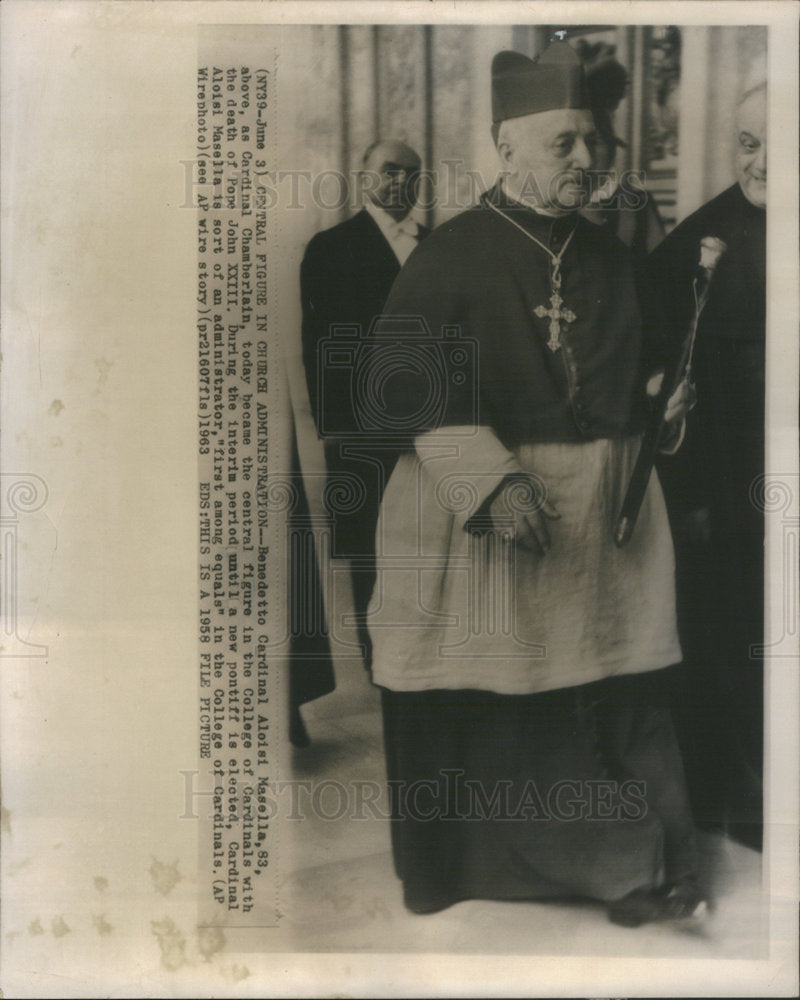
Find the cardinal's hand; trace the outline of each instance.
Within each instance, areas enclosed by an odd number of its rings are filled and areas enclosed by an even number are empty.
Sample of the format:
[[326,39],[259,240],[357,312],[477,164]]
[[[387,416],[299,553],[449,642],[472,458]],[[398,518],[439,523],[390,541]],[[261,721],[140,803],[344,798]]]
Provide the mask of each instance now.
[[550,548],[550,536],[547,521],[559,519],[561,515],[544,495],[542,486],[533,479],[516,478],[507,482],[490,504],[489,511],[495,531],[508,541],[514,541],[521,546],[543,556]]

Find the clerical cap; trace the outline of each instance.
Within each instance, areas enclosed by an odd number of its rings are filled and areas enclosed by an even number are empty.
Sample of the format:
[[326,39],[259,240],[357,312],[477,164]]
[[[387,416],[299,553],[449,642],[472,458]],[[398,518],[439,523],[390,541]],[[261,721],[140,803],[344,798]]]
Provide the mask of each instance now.
[[495,56],[492,63],[492,116],[494,127],[506,120],[555,109],[590,109],[590,104],[586,90],[584,70],[580,58],[567,42],[553,42],[537,59],[533,60],[518,52],[503,50]]

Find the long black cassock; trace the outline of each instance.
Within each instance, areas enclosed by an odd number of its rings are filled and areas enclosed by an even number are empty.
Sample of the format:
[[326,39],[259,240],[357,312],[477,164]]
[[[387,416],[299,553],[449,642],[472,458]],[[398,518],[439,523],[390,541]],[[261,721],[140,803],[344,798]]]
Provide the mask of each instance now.
[[[677,550],[679,627],[687,663],[678,686],[679,726],[697,821],[726,825],[729,832],[755,847],[760,846],[762,821],[764,582],[764,451],[766,275],[766,211],[749,203],[736,183],[682,222],[649,259],[650,283],[655,293],[652,302],[676,335],[685,330],[693,308],[692,283],[702,238],[715,235],[727,243],[698,326],[693,368],[699,402],[688,418],[684,445],[675,456],[662,459],[659,468],[673,524]],[[692,513],[701,510],[709,514],[708,538],[691,536]]]
[[[378,579],[370,613],[375,682],[382,687],[387,767],[393,806],[392,835],[395,862],[410,910],[429,913],[462,899],[585,896],[608,901],[632,891],[691,876],[695,866],[693,834],[679,755],[664,694],[664,667],[681,660],[675,625],[673,550],[660,486],[652,480],[632,542],[622,551],[613,546],[614,525],[635,457],[647,405],[643,387],[647,364],[628,251],[618,240],[575,215],[557,219],[538,215],[494,189],[474,208],[443,225],[414,252],[394,286],[372,359],[370,397],[384,405],[386,430],[409,433],[383,499],[377,535]],[[562,516],[549,523],[553,547],[542,557],[505,540],[486,521],[487,506],[505,482],[531,473]],[[550,256],[529,235],[562,256],[560,301],[552,297]]]

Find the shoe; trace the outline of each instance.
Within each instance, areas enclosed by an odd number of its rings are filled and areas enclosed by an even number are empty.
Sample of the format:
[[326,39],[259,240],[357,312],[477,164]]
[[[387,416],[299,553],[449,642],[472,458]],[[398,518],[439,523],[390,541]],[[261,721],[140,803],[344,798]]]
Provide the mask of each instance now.
[[662,903],[655,890],[645,889],[639,889],[630,893],[618,901],[608,904],[608,915],[611,922],[621,926],[630,927],[636,927],[646,923],[659,920],[663,911]]
[[634,927],[653,922],[697,920],[705,916],[709,910],[708,901],[693,881],[665,885],[657,889],[642,889],[636,890],[619,900],[608,904],[608,916],[610,921],[621,926]]
[[663,911],[663,919],[670,920],[679,920],[696,919],[705,915],[709,908],[708,901],[693,881],[687,881],[661,887],[657,892],[661,899]]

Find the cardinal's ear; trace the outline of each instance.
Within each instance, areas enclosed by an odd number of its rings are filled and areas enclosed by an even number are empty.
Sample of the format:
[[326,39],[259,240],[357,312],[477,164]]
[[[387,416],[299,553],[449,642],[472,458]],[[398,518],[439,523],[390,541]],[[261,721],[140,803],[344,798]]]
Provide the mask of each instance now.
[[504,171],[509,174],[515,173],[515,159],[516,147],[512,140],[505,134],[499,140],[497,146],[497,150],[500,161]]

